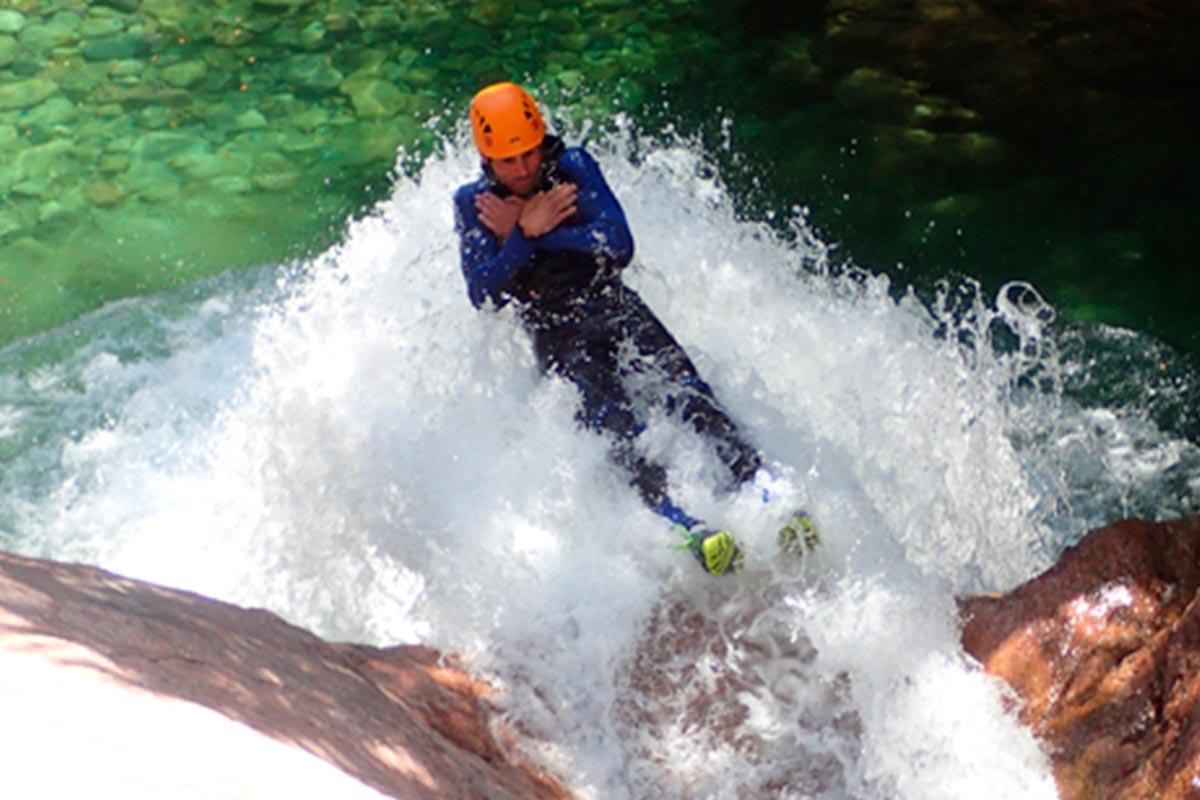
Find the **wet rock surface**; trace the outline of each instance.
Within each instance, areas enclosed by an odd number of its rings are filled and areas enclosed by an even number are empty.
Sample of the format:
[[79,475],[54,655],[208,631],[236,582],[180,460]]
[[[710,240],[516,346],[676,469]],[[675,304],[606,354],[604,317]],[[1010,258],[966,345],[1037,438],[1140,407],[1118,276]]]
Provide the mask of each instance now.
[[1002,596],[971,597],[962,601],[964,647],[991,673],[1003,679],[1019,697],[1021,718],[1047,745],[1063,800],[1091,798],[1166,800],[1195,797],[1200,769],[1200,578],[1200,518],[1164,523],[1126,521],[1090,532],[1078,545],[1066,551],[1052,569]]
[[[247,609],[123,578],[94,568],[29,559],[0,553],[0,675],[36,673],[41,679],[75,685],[83,674],[94,684],[97,696],[117,685],[128,697],[125,708],[145,706],[147,694],[165,703],[182,700],[214,710],[265,735],[312,753],[386,795],[408,799],[453,797],[526,800],[568,797],[554,781],[525,765],[492,736],[487,709],[488,687],[430,649],[411,646],[384,649],[329,643],[262,610]],[[0,680],[0,707],[33,688]],[[107,792],[136,789],[111,784],[102,773],[89,778]],[[6,759],[21,759],[22,754],[6,748]],[[124,730],[113,720],[113,736]],[[38,661],[36,669],[27,669],[30,658]]]

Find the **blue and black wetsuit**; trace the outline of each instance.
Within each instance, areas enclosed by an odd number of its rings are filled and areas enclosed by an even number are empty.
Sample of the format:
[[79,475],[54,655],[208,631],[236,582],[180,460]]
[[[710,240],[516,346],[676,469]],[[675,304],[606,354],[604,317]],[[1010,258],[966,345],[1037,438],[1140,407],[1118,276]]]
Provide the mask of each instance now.
[[674,521],[689,526],[695,522],[668,498],[666,471],[637,450],[636,437],[645,428],[647,411],[656,405],[681,418],[711,443],[730,473],[733,488],[752,478],[762,463],[758,451],[743,439],[681,347],[636,293],[623,284],[618,274],[633,258],[633,241],[623,211],[591,155],[581,148],[565,148],[557,137],[546,137],[540,191],[566,181],[577,186],[576,215],[535,240],[526,238],[518,226],[503,243],[480,221],[474,198],[487,191],[503,197],[510,193],[485,168],[483,177],[459,188],[454,196],[463,270],[471,302],[478,307],[516,302],[542,368],[565,377],[578,387],[583,402],[578,417],[586,427],[611,434],[613,459],[631,474],[631,483],[650,507]]

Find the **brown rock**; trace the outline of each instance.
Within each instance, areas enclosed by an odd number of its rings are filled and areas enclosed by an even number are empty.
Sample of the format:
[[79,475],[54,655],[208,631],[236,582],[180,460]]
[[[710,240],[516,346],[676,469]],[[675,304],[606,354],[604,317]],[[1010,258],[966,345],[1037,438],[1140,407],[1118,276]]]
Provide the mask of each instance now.
[[1065,552],[1055,567],[1004,596],[973,597],[962,601],[964,647],[992,673],[1004,679],[1021,698],[1021,717],[1049,746],[1062,798],[1163,799],[1196,798],[1200,791],[1193,782],[1200,773],[1200,587],[1200,518],[1168,523],[1128,521],[1090,532],[1081,543]]
[[[46,672],[93,670],[106,682],[119,682],[133,695],[149,692],[206,706],[271,737],[309,751],[384,794],[414,800],[452,797],[524,800],[568,797],[562,787],[516,759],[491,736],[486,700],[489,688],[431,649],[413,646],[381,648],[329,643],[265,611],[247,609],[127,579],[94,568],[41,561],[0,553],[0,659],[43,658]],[[105,792],[119,792],[121,787],[105,785]],[[20,753],[6,752],[6,758],[20,758]]]

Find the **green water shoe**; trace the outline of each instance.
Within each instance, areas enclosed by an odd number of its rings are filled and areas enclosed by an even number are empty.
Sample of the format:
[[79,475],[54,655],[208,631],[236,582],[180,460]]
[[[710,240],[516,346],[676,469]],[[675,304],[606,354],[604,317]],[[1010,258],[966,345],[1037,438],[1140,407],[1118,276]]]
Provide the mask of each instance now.
[[744,555],[736,543],[732,534],[724,530],[715,531],[698,526],[690,530],[678,524],[675,529],[683,539],[680,549],[686,549],[694,555],[706,571],[715,576],[719,576],[737,570],[744,562]]
[[779,531],[778,536],[778,543],[781,550],[786,553],[801,555],[815,550],[821,543],[821,538],[817,526],[807,511],[800,510],[793,513]]

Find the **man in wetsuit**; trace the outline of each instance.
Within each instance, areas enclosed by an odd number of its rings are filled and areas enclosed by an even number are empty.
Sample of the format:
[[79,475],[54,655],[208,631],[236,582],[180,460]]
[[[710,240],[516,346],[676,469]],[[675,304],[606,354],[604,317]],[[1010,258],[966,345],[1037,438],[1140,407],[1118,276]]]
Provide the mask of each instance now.
[[728,472],[730,490],[754,479],[763,458],[740,434],[684,351],[636,293],[622,283],[619,273],[633,258],[633,242],[623,211],[591,155],[550,135],[533,98],[512,82],[484,87],[471,102],[470,117],[475,143],[483,159],[483,176],[457,190],[454,200],[463,271],[471,302],[478,308],[516,303],[541,367],[571,381],[580,390],[580,423],[610,437],[612,458],[629,473],[631,482],[648,506],[680,527],[687,546],[711,574],[722,574],[738,564],[741,556],[730,532],[706,528],[669,499],[665,469],[640,453],[636,440],[645,426],[645,407],[659,405],[684,421],[711,443]]

